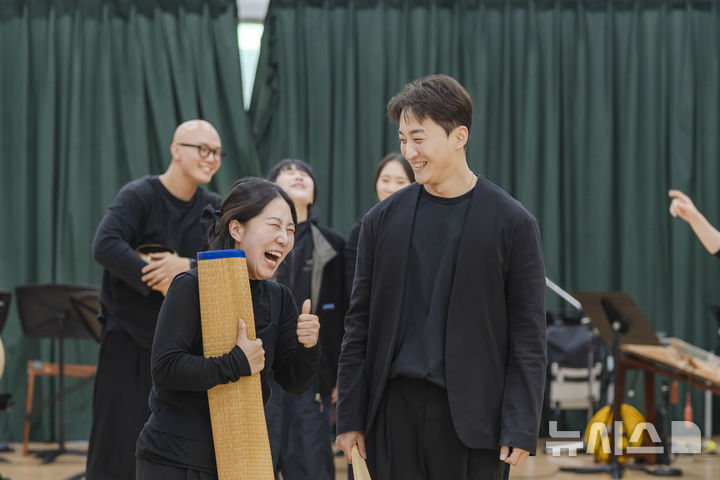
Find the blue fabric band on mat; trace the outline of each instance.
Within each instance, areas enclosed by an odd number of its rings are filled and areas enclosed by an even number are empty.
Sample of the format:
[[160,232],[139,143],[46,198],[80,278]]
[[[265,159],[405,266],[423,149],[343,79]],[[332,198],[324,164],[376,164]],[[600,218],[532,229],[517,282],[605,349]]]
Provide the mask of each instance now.
[[236,257],[245,258],[245,251],[238,249],[230,249],[226,250],[215,250],[199,252],[197,254],[197,261],[203,260],[216,259],[227,258],[231,258]]

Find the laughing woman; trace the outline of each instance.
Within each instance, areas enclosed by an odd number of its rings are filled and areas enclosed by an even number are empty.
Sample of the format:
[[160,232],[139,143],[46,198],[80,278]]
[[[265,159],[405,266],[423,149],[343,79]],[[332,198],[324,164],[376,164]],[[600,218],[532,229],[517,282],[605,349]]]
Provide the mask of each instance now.
[[[264,401],[268,400],[268,374],[272,374],[277,382],[287,391],[299,394],[309,387],[319,366],[320,354],[317,343],[320,322],[314,314],[298,314],[293,298],[287,288],[269,280],[279,264],[293,247],[296,215],[292,201],[281,188],[269,181],[257,178],[244,178],[235,183],[225,200],[209,235],[211,250],[238,248],[245,250],[258,340],[248,340],[244,321],[239,318],[239,333],[236,346],[223,356],[211,358],[203,358],[197,270],[193,269],[179,275],[174,279],[160,311],[152,349],[151,363],[153,386],[149,401],[151,414],[138,439],[136,453],[137,479],[216,479],[217,474],[207,394],[212,387],[260,372]],[[309,312],[309,305],[303,305],[303,312]]]

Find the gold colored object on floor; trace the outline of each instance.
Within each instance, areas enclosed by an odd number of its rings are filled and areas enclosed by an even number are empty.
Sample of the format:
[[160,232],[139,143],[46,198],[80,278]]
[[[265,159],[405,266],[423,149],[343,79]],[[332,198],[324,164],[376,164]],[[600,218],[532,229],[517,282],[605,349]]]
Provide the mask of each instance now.
[[[613,411],[611,405],[606,405],[596,412],[586,428],[585,437],[588,452],[590,452],[601,462],[610,462],[610,450],[609,435],[613,435],[612,429],[614,425],[613,418]],[[644,423],[645,420],[640,412],[632,406],[628,404],[622,404],[620,411],[623,432],[621,437],[622,447],[622,451],[627,451],[627,446],[637,447],[642,445],[643,441],[643,435],[636,439],[632,439],[632,435],[638,424]],[[622,463],[627,460],[627,456],[620,456],[618,460]]]
[[[217,386],[208,391],[208,397],[219,480],[273,480],[274,476],[268,434],[265,419],[260,378],[259,373],[231,383]],[[236,345],[238,334],[238,319],[242,318],[246,324],[248,338],[255,339],[256,334],[251,294],[245,256],[241,250],[204,251],[198,254],[198,273],[204,357],[215,357],[227,354]]]

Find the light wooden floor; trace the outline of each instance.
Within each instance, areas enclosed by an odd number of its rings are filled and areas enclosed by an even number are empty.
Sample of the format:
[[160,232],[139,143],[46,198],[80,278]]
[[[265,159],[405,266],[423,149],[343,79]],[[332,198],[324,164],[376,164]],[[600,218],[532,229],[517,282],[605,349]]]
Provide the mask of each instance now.
[[[60,455],[53,463],[46,465],[41,465],[39,459],[32,455],[26,457],[22,456],[22,444],[10,444],[14,451],[0,453],[0,457],[8,461],[0,462],[0,475],[11,480],[62,480],[84,471],[86,457],[78,455]],[[52,449],[57,447],[57,443],[36,443],[30,442],[30,450],[37,450]],[[66,442],[66,448],[76,450],[87,450],[87,442]]]
[[[85,456],[63,455],[50,465],[40,465],[39,460],[32,456],[22,457],[22,445],[13,444],[14,452],[0,454],[8,462],[0,462],[0,475],[11,480],[62,480],[84,471]],[[531,458],[525,465],[519,469],[511,468],[511,479],[538,479],[569,480],[582,479],[591,480],[612,478],[607,474],[580,475],[558,471],[560,467],[593,466],[593,458],[583,455],[572,458],[567,456],[555,457],[543,453]],[[682,478],[691,479],[716,480],[720,478],[720,454],[701,454],[676,457],[672,465],[683,470]],[[343,457],[336,457],[337,472],[336,480],[347,480],[347,470]],[[623,478],[631,480],[652,478],[646,472],[627,470]],[[87,443],[76,443],[70,442],[65,447],[75,449],[87,449]],[[47,444],[33,443],[30,449],[54,448],[56,444]],[[720,437],[715,437],[716,442],[720,445]]]

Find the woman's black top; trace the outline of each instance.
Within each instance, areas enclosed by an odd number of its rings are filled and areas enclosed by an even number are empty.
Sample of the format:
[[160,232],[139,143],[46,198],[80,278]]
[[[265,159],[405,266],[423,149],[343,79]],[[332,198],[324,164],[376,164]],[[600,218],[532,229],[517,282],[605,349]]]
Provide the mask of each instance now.
[[[237,346],[223,356],[210,358],[203,357],[197,270],[193,269],[177,276],[172,283],[159,314],[152,350],[151,363],[153,386],[149,399],[151,414],[138,439],[136,456],[153,462],[216,473],[216,467],[207,394],[207,390],[219,384],[225,384],[251,374],[249,364],[243,351]],[[263,400],[267,402],[269,394],[267,375],[271,374],[286,391],[296,394],[302,393],[310,386],[319,366],[320,358],[319,347],[306,348],[298,342],[296,330],[298,314],[292,295],[286,287],[268,280],[260,281],[251,280],[250,283],[257,337],[262,339],[265,352],[265,367],[261,373]]]

